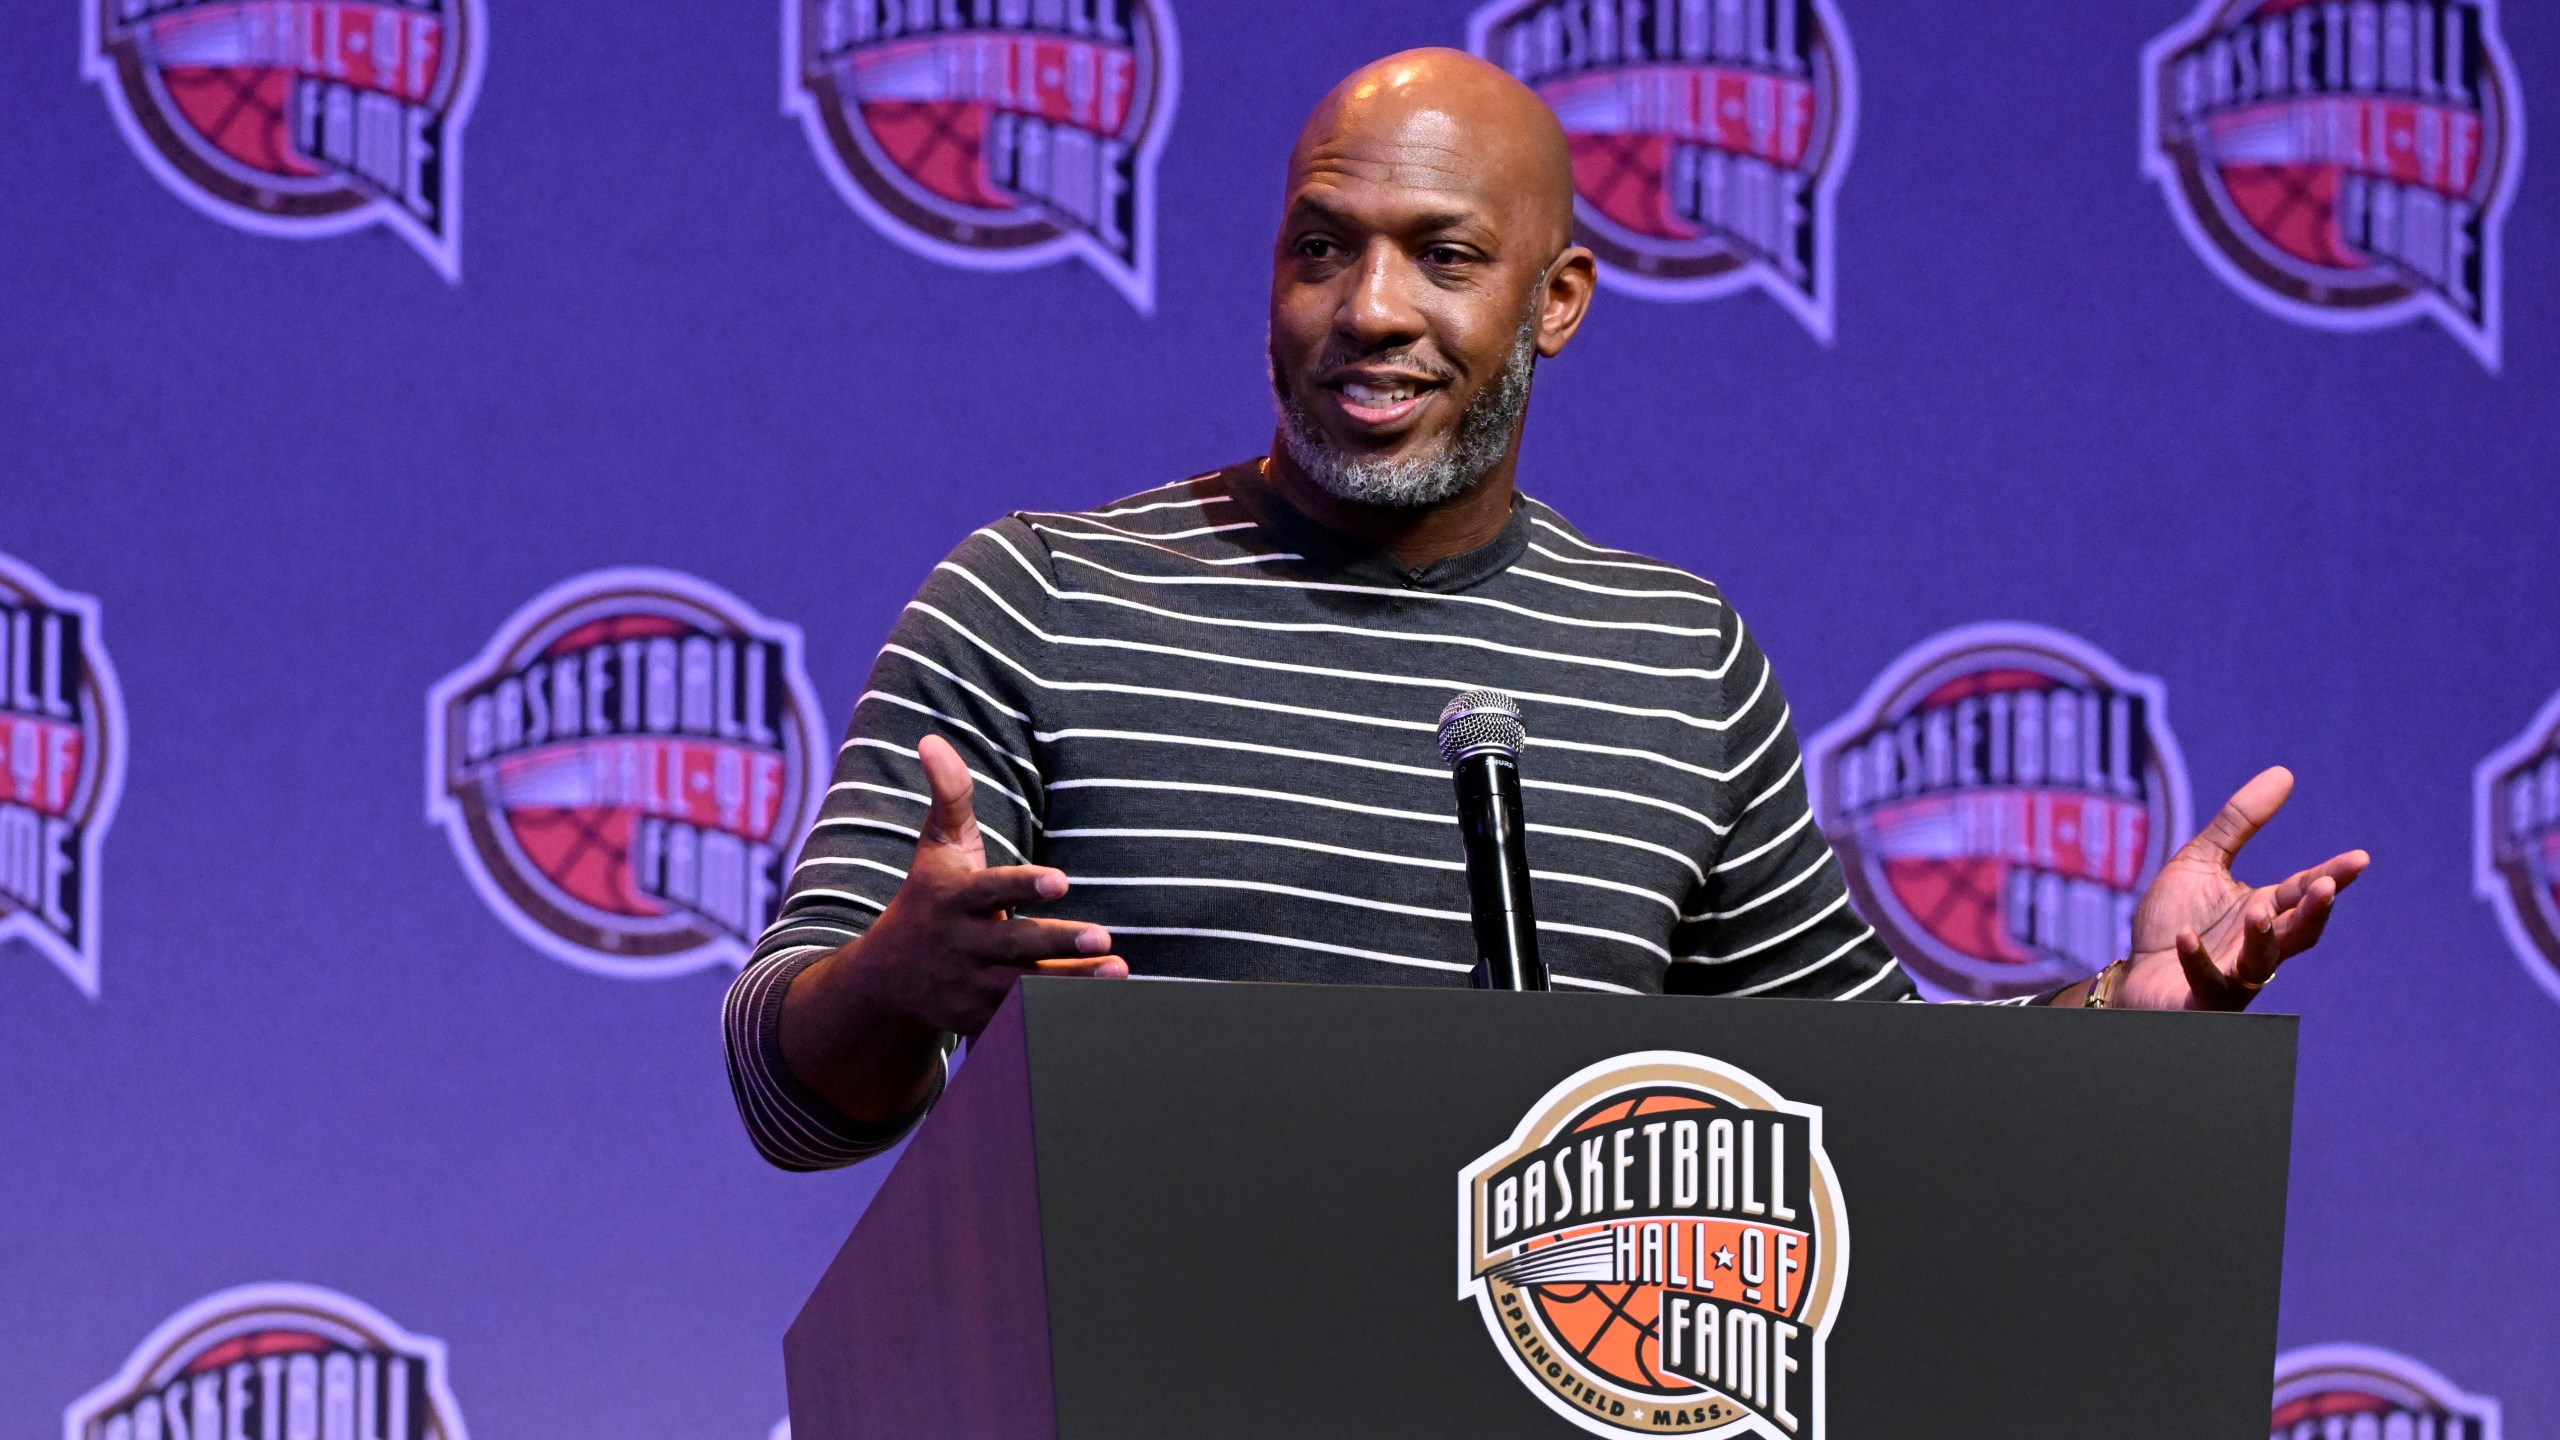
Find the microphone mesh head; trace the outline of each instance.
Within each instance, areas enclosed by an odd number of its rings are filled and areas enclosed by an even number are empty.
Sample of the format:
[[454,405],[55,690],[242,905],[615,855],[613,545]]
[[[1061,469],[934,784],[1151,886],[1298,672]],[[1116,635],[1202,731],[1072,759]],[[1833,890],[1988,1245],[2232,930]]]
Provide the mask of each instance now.
[[1503,692],[1479,689],[1460,693],[1444,707],[1438,722],[1438,746],[1445,762],[1453,766],[1466,755],[1492,750],[1516,761],[1527,737],[1517,703]]

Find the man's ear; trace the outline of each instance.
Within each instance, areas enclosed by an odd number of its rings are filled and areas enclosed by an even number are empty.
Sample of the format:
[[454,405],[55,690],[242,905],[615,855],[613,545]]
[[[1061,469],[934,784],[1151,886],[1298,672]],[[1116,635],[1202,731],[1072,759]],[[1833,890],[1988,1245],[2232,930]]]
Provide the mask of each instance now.
[[1558,355],[1575,335],[1588,312],[1596,287],[1596,258],[1590,249],[1576,245],[1567,248],[1549,265],[1542,280],[1536,347],[1542,359]]

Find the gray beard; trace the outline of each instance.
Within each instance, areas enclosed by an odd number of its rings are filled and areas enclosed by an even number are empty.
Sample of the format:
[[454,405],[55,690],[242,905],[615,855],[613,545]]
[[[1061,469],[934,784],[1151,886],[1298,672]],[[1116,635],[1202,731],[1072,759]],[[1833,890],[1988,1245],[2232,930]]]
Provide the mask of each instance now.
[[1335,446],[1279,381],[1276,364],[1273,369],[1273,386],[1288,454],[1304,474],[1326,493],[1344,501],[1393,509],[1421,509],[1438,504],[1469,490],[1503,459],[1526,411],[1536,363],[1536,310],[1534,305],[1518,330],[1515,345],[1499,376],[1468,404],[1452,434],[1434,453],[1394,459],[1348,454]]

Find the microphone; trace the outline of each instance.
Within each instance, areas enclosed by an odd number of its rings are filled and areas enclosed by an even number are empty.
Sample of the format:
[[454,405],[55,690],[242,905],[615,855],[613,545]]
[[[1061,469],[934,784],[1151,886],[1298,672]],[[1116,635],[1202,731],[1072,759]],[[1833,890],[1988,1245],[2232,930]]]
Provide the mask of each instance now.
[[1442,711],[1438,726],[1438,748],[1452,770],[1479,958],[1472,978],[1477,989],[1549,991],[1549,974],[1538,953],[1525,842],[1518,758],[1527,736],[1516,701],[1496,690],[1471,690],[1454,697]]

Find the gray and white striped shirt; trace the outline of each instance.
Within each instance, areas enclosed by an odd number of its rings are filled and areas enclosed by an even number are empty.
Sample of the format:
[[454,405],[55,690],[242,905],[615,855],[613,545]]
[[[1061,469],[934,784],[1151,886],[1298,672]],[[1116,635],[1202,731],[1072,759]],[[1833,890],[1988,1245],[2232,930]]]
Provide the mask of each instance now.
[[781,995],[800,969],[861,932],[898,887],[928,801],[914,747],[939,732],[968,760],[990,864],[1054,864],[1072,878],[1057,914],[1106,926],[1136,976],[1463,986],[1474,954],[1450,776],[1433,747],[1438,710],[1461,689],[1498,688],[1519,700],[1531,738],[1522,766],[1541,950],[1559,988],[1659,993],[1673,965],[1712,994],[1912,999],[1912,984],[1850,903],[1839,865],[1811,817],[1792,720],[1766,658],[1713,584],[1669,565],[1592,544],[1547,506],[1523,498],[1497,541],[1418,572],[1312,524],[1272,493],[1255,461],[1079,514],[1018,513],[973,534],[934,571],[896,625],[856,706],[828,796],[773,924],[728,996],[726,1036],[733,1087],[759,1150],[789,1169],[844,1165],[890,1145],[909,1126],[855,1124],[793,1079],[777,1047]]

